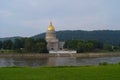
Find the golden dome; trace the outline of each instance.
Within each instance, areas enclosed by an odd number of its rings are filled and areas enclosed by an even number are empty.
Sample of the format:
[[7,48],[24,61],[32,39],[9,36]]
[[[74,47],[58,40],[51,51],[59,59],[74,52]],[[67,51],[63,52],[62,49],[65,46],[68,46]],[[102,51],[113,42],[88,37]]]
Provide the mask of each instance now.
[[49,25],[47,30],[51,31],[55,30],[54,25],[53,27],[52,22],[50,22],[50,25]]

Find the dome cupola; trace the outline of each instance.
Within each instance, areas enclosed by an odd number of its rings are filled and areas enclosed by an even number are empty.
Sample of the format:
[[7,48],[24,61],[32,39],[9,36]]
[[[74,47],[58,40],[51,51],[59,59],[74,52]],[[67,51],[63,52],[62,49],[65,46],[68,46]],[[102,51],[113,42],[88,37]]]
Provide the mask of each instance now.
[[55,29],[53,25],[52,26],[52,21],[50,21],[50,24],[47,29],[49,31],[55,31]]

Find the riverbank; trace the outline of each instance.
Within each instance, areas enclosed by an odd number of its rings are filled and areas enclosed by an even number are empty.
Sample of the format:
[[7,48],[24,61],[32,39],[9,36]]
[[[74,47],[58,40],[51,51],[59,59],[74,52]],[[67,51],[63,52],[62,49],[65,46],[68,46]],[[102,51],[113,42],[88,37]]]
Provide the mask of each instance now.
[[74,67],[42,67],[36,68],[20,67],[10,67],[0,68],[0,79],[3,80],[119,80],[120,78],[120,65],[118,64],[114,64],[116,65],[110,65],[94,66],[90,66]]
[[113,52],[109,53],[83,53],[71,54],[73,53],[69,54],[71,53],[66,54],[68,53],[65,54],[61,53],[63,54],[58,53],[60,54],[46,54],[42,53],[44,54],[32,53],[28,53],[24,54],[18,53],[0,53],[0,57],[6,57],[10,58],[8,57],[19,58],[38,58],[51,57],[74,57],[87,58],[91,58],[104,57],[116,57],[120,56],[120,52],[111,53]]

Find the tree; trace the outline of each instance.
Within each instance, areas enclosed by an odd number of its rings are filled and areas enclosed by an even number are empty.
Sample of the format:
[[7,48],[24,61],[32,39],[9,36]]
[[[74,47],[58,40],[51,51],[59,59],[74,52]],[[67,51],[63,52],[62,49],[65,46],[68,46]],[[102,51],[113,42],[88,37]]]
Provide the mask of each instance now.
[[82,40],[69,40],[65,42],[64,48],[77,50],[79,52],[87,52],[94,51],[98,49],[103,49],[103,44],[97,41],[89,40],[88,41]]
[[94,47],[94,44],[91,42],[86,42],[85,45],[85,51],[89,51],[87,52],[92,51],[93,51]]
[[64,48],[71,49],[75,49],[76,50],[77,49],[77,45],[79,41],[77,40],[69,40],[65,42]]
[[113,51],[113,46],[108,44],[105,44],[104,47],[105,50],[109,51]]
[[43,39],[37,39],[29,38],[25,38],[24,41],[24,49],[26,52],[30,52],[43,53],[48,53],[47,48],[47,44],[45,40]]
[[85,45],[83,41],[79,41],[77,45],[77,51],[80,52],[85,52]]
[[37,42],[35,46],[35,51],[39,53],[47,53],[48,52],[46,46],[46,44],[41,42]]
[[35,42],[35,51],[39,53],[48,53],[47,46],[47,44],[45,40],[43,39],[36,39]]
[[33,52],[34,46],[34,39],[30,38],[25,38],[24,45],[24,50],[27,52]]
[[23,48],[23,39],[15,39],[14,44],[14,48],[15,50],[19,50],[19,49]]
[[103,49],[103,43],[99,42],[95,40],[90,40],[90,42],[92,42],[94,46],[95,49]]
[[3,41],[3,49],[13,49],[13,42],[10,40],[7,40]]
[[2,49],[2,41],[0,41],[0,49]]

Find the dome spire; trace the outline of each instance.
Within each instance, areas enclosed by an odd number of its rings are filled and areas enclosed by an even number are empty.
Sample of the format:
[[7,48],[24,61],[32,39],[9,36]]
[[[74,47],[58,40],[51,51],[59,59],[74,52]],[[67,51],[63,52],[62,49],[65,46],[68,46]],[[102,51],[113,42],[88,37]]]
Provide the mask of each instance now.
[[52,21],[50,21],[50,26],[52,26]]

